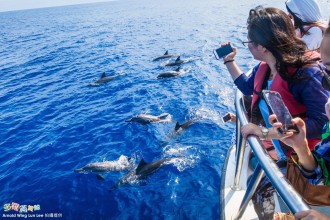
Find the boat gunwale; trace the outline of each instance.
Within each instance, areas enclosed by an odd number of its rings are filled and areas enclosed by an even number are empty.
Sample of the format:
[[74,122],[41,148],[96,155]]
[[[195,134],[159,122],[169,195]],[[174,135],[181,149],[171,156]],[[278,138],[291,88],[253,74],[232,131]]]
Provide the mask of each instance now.
[[[295,213],[299,211],[311,209],[308,205],[285,178],[281,178],[284,176],[279,169],[267,153],[262,147],[260,142],[258,138],[254,136],[248,136],[247,140],[251,148],[255,153],[256,158],[258,159],[259,165],[265,171],[265,175],[267,176],[278,193],[279,193],[291,212]],[[226,180],[226,176],[230,154],[233,147],[237,145],[237,143],[231,145],[228,149],[226,157],[222,171],[220,194],[221,209],[220,212],[220,219],[225,219],[225,206],[227,205],[224,196],[225,186]],[[241,101],[243,96],[241,92],[236,88],[235,105],[237,118],[241,124],[241,126],[246,125],[248,122],[246,115],[241,108],[245,109],[244,108]],[[241,203],[242,205],[243,200],[242,198]]]

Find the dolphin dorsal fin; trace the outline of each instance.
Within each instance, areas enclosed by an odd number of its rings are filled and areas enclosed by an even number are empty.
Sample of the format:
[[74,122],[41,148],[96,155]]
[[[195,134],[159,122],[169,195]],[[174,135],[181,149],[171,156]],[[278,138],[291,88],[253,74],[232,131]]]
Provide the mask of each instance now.
[[160,120],[161,119],[162,120],[167,118],[169,115],[168,113],[164,113],[158,116]]
[[103,71],[101,78],[107,77],[106,76],[105,71],[104,73]]
[[174,71],[179,72],[181,68],[181,67],[180,66]]
[[164,55],[168,55],[168,49],[164,54]]
[[175,61],[175,62],[180,61],[180,56],[178,56],[176,60]]
[[136,167],[136,172],[134,173],[138,174],[139,174],[139,173],[147,163],[143,160],[145,159],[142,159],[139,164],[137,168]]
[[175,126],[175,131],[179,130],[181,126],[178,121]]

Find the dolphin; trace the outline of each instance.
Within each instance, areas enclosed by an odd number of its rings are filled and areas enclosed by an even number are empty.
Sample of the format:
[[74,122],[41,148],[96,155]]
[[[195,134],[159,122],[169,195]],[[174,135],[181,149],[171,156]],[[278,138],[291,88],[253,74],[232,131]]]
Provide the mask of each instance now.
[[198,118],[195,118],[191,119],[181,124],[179,124],[179,122],[176,123],[175,128],[174,130],[179,133],[180,132],[186,129],[196,121],[200,119]]
[[158,80],[160,78],[168,78],[178,76],[183,74],[186,72],[179,70],[181,69],[180,66],[174,71],[167,71],[162,73],[157,76]]
[[125,122],[136,122],[141,124],[144,125],[152,123],[157,123],[155,122],[162,123],[167,123],[171,121],[171,115],[167,113],[163,113],[163,114],[156,116],[145,114],[140,114],[131,118],[132,119],[125,120]]
[[161,56],[154,59],[153,60],[153,61],[157,61],[163,59],[172,57],[175,56],[170,54],[169,55],[168,50],[164,53],[165,54]]
[[104,83],[106,83],[110,81],[116,77],[117,76],[106,76],[105,72],[103,72],[102,76],[96,81],[88,85],[91,86],[98,86]]
[[195,122],[201,118],[193,118],[181,124],[178,121],[176,124],[174,130],[171,130],[165,137],[161,142],[160,146],[164,146],[168,144],[168,142],[177,140],[177,139],[181,133],[189,127]]
[[121,155],[118,159],[118,160],[113,161],[109,161],[97,162],[88,164],[81,168],[73,170],[76,172],[99,172],[118,171],[122,171],[130,169],[132,165],[131,164],[128,157]]
[[189,61],[185,60],[181,60],[180,56],[179,55],[175,61],[171,63],[168,63],[164,66],[177,66]]
[[162,158],[164,159],[157,160],[153,162],[149,163],[145,162],[143,158],[136,168],[132,170],[128,173],[115,184],[109,191],[113,191],[113,190],[118,188],[122,185],[135,183],[139,180],[145,179],[147,177],[158,170],[169,161],[174,158]]

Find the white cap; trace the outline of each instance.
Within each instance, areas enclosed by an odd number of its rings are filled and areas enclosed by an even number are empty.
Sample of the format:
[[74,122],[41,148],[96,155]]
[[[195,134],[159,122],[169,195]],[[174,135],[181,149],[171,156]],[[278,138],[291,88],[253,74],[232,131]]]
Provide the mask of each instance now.
[[316,0],[288,0],[286,3],[287,6],[290,10],[293,13],[304,22],[318,22],[322,20],[321,11],[319,6]]

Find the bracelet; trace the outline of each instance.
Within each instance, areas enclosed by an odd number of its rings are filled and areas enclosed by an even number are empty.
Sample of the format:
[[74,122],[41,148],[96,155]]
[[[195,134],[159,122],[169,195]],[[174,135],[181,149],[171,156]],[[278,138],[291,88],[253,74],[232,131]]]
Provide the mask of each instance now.
[[224,62],[224,64],[235,61],[234,59],[230,59],[232,60],[228,60]]

